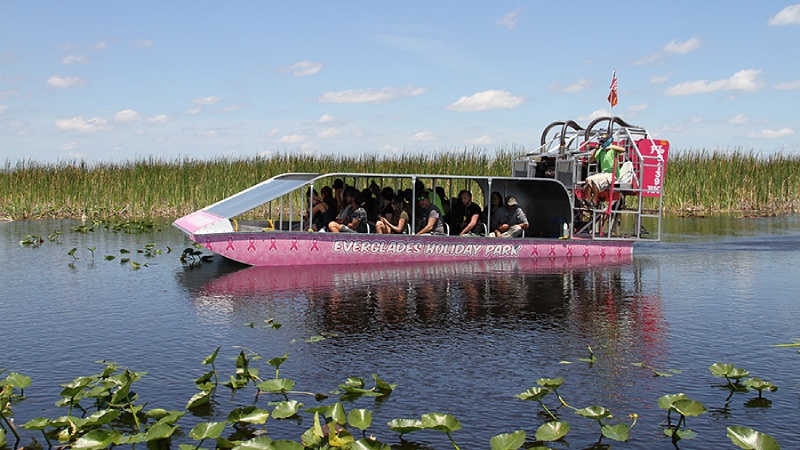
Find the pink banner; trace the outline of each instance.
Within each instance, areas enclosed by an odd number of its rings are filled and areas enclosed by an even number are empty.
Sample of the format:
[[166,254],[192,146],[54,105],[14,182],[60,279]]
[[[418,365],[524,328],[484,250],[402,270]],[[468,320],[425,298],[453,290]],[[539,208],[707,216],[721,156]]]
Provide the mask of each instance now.
[[[661,194],[668,156],[669,142],[665,140],[660,140],[642,139],[637,142],[638,149],[642,156],[644,165],[641,177],[641,186],[643,190],[642,195],[648,197],[659,197]],[[632,159],[634,165],[638,163],[636,155]],[[657,158],[660,154],[661,159]],[[660,160],[663,159],[663,164]]]

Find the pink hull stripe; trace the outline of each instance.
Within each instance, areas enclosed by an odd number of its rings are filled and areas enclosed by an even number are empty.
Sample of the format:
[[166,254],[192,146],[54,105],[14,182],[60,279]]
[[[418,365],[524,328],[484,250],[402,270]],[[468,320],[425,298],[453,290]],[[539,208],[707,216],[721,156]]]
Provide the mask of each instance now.
[[426,261],[433,262],[514,259],[519,260],[542,260],[559,258],[593,260],[597,258],[613,260],[628,258],[632,255],[633,244],[629,241],[565,240],[520,238],[512,239],[490,238],[467,238],[424,236],[385,236],[365,234],[299,233],[269,232],[265,233],[229,233],[202,235],[193,235],[193,239],[210,251],[232,260],[255,266],[293,266],[335,264],[366,264],[392,262],[399,263]]

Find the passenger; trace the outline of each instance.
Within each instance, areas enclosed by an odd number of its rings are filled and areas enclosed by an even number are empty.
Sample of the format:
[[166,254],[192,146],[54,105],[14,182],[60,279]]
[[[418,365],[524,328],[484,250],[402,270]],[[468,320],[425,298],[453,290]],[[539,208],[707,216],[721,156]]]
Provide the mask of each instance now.
[[451,213],[451,206],[450,201],[447,196],[443,187],[438,185],[435,189],[436,196],[440,203],[436,205],[439,206],[441,211],[443,215],[444,220],[447,221]]
[[421,211],[419,225],[419,231],[415,234],[419,235],[428,234],[434,234],[441,235],[445,234],[441,211],[437,206],[431,203],[429,191],[425,191],[418,193],[417,200]]
[[597,208],[599,201],[599,194],[604,191],[608,190],[614,178],[618,177],[619,173],[615,173],[615,160],[619,153],[623,153],[625,149],[619,146],[611,144],[611,136],[607,133],[602,133],[598,139],[599,146],[591,156],[589,162],[598,161],[600,166],[599,173],[587,177],[585,181],[584,196],[583,200],[586,205],[591,208]]
[[392,203],[395,196],[394,191],[391,187],[384,187],[380,193],[380,202],[378,215],[379,215],[378,221],[382,215],[390,221],[392,221],[394,213],[394,209]]
[[459,194],[460,201],[463,206],[463,213],[460,219],[460,226],[461,230],[459,234],[460,236],[469,235],[480,235],[482,230],[480,219],[481,209],[478,205],[473,202],[473,197],[471,191],[467,190],[462,190]]
[[428,192],[429,198],[434,205],[438,208],[440,212],[444,211],[441,199],[433,191],[426,189],[424,185],[420,180],[415,180],[415,187],[416,195],[418,198],[421,194],[421,192]]
[[328,209],[323,214],[323,224],[327,225],[326,224],[335,219],[339,212],[337,203],[336,202],[333,191],[330,186],[323,186],[320,191],[323,202],[328,205]]
[[[509,213],[505,206],[503,197],[499,192],[495,191],[490,194],[490,204],[484,210],[484,223],[489,223],[489,232],[492,233],[496,230],[499,225],[505,221]],[[489,218],[487,221],[487,215]]]
[[340,211],[347,206],[346,205],[343,196],[344,188],[345,188],[343,180],[339,178],[334,180],[333,188],[334,194],[334,198],[337,204],[337,210]]
[[368,219],[368,223],[373,225],[376,223],[378,214],[378,200],[374,197],[370,188],[366,188],[361,191],[361,205],[365,210],[367,214]]
[[335,233],[341,232],[346,233],[367,233],[367,213],[361,205],[361,193],[356,189],[351,187],[346,190],[344,196],[347,206],[344,208],[335,221],[331,221],[328,225],[328,231]]
[[383,215],[379,217],[379,221],[376,225],[377,232],[380,234],[403,234],[407,232],[407,225],[409,222],[409,216],[406,210],[404,198],[402,195],[396,195],[392,201],[391,205],[393,209],[392,219],[389,219]]
[[[333,216],[328,214],[330,207],[328,203],[324,202],[323,197],[320,196],[316,190],[312,190],[312,205],[311,210],[312,218],[310,228],[314,231],[318,231],[332,220]],[[308,208],[304,214],[304,223],[308,223]]]
[[506,208],[509,213],[507,217],[497,228],[495,232],[495,237],[518,237],[522,235],[524,230],[528,228],[529,224],[526,216],[522,209],[518,205],[516,199],[512,196],[506,197]]

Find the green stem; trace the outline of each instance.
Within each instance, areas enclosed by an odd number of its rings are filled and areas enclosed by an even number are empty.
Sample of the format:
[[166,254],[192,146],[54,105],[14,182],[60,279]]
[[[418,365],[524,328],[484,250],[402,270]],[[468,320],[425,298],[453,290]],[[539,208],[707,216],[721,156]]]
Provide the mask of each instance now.
[[446,433],[450,441],[456,450],[460,450],[460,449],[453,439],[450,433],[448,432]]
[[1,414],[0,413],[0,418],[4,421],[15,437],[17,442],[19,442],[20,438],[15,428],[8,420],[5,415]]
[[141,427],[137,415],[131,402],[129,402],[129,407],[134,419],[137,430],[137,432],[141,432]]
[[556,421],[558,420],[556,416],[546,407],[544,403],[540,400],[539,402],[542,407],[552,419]]

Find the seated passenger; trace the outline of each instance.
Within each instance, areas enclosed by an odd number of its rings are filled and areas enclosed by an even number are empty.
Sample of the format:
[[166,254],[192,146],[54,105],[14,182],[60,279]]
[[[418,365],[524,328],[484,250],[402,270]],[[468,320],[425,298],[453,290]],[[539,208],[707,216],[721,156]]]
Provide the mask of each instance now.
[[405,203],[403,195],[396,195],[391,204],[393,211],[391,218],[381,215],[376,225],[377,234],[402,234],[407,232],[406,227],[409,221],[409,216],[405,209]]
[[460,201],[463,206],[463,211],[462,215],[459,219],[460,236],[469,235],[483,235],[482,224],[480,221],[481,209],[478,205],[473,202],[473,197],[471,191],[467,190],[462,190],[459,194]]
[[504,200],[502,196],[499,192],[495,191],[491,193],[490,200],[490,204],[484,209],[483,220],[485,223],[489,223],[489,232],[492,233],[496,230],[499,225],[505,221],[509,213],[505,206]]
[[442,235],[446,233],[443,224],[441,210],[431,202],[430,195],[432,194],[428,191],[423,191],[418,194],[417,199],[420,209],[419,231],[415,234],[419,235],[428,234],[435,234]]
[[618,168],[615,174],[615,160],[619,153],[623,153],[625,149],[619,146],[611,144],[611,136],[607,133],[602,133],[598,141],[599,145],[590,158],[589,162],[599,161],[600,172],[586,178],[583,201],[590,207],[595,209],[598,205],[599,199],[599,194],[604,191],[608,190],[614,178],[619,177]]
[[361,205],[360,200],[361,194],[356,188],[349,188],[345,191],[344,198],[347,204],[337,218],[328,224],[328,231],[335,233],[367,233],[367,213]]
[[523,211],[518,205],[516,199],[512,196],[507,197],[505,202],[506,208],[509,213],[506,219],[499,225],[495,231],[495,237],[518,237],[522,235],[524,229],[528,229],[529,225],[527,218]]
[[[311,225],[310,226],[313,231],[318,231],[333,219],[333,215],[329,213],[330,209],[330,205],[324,201],[323,196],[322,198],[314,188],[312,195],[312,205],[311,209],[312,215]],[[308,208],[304,214],[304,223],[308,223]]]
[[380,222],[380,217],[382,216],[392,222],[394,214],[394,209],[392,203],[395,196],[394,190],[390,187],[387,186],[382,189],[380,193],[380,201],[378,215],[378,219]]

